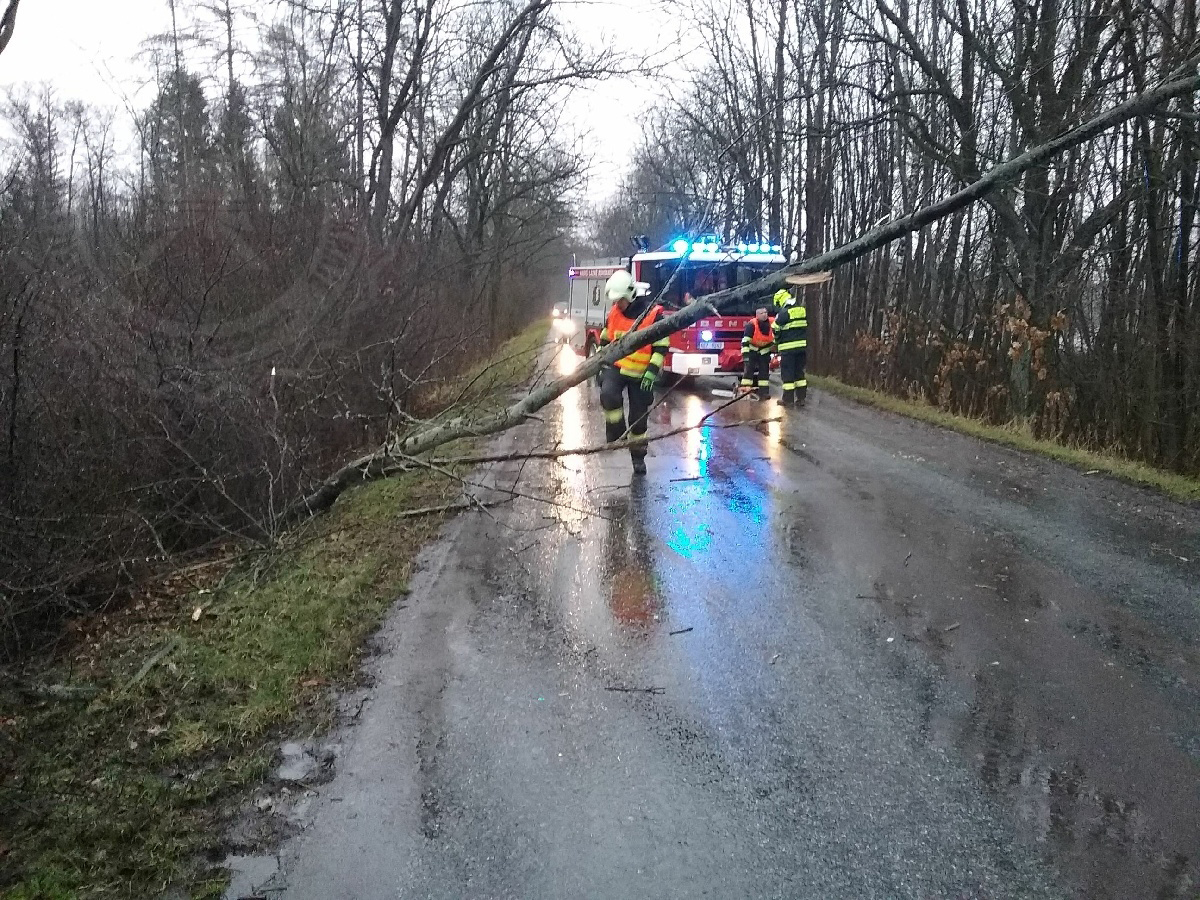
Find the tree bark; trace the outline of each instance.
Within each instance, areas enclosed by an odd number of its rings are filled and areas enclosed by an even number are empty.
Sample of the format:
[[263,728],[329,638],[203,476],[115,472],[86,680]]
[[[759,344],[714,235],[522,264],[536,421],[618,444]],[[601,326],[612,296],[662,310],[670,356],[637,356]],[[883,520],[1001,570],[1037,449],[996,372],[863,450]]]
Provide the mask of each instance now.
[[2,54],[12,37],[15,30],[15,24],[17,11],[19,0],[10,0],[2,17],[0,17],[0,54]]

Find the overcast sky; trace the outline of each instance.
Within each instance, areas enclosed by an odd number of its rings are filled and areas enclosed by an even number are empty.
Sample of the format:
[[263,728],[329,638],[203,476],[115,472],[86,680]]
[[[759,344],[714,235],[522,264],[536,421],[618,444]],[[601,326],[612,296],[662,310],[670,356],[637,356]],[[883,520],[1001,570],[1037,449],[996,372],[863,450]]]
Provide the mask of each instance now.
[[[0,97],[17,85],[48,83],[62,99],[79,99],[91,105],[121,109],[127,104],[140,108],[150,101],[147,66],[134,60],[145,38],[168,31],[171,17],[165,0],[22,0],[14,37],[0,59]],[[594,197],[609,194],[627,159],[628,142],[610,139],[613,134],[634,134],[639,116],[664,82],[626,78],[610,80],[575,93],[567,109],[573,132],[589,134],[588,146],[596,162],[591,183]],[[676,20],[664,10],[683,6],[671,0],[659,5],[637,0],[576,0],[560,4],[557,14],[571,23],[583,37],[610,46],[614,41],[629,42],[629,50],[643,52],[675,47]],[[180,0],[181,11],[189,0]]]

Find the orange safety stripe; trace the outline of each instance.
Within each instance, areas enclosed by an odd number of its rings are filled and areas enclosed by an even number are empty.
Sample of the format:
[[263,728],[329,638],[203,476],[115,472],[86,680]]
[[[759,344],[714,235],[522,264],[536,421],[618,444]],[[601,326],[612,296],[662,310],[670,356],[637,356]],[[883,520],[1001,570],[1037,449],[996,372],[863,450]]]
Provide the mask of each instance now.
[[766,331],[760,331],[758,318],[754,318],[751,323],[753,327],[753,332],[750,338],[750,343],[756,347],[765,347],[773,344],[775,340],[772,328],[772,323],[769,317],[766,326]]
[[[617,341],[631,329],[636,320],[625,315],[615,304],[610,310],[605,329],[610,341]],[[643,372],[649,364],[654,353],[652,346],[648,344],[621,359],[616,364],[619,369]],[[650,326],[663,311],[661,306],[655,305],[636,330],[641,330]]]

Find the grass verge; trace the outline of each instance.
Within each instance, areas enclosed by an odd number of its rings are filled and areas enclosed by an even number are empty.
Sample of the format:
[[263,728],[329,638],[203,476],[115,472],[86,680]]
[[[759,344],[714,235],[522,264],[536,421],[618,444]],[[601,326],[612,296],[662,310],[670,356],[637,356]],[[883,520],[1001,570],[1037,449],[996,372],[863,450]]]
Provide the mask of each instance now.
[[[0,895],[11,900],[161,896],[217,897],[226,879],[213,865],[224,857],[223,832],[229,816],[271,769],[280,736],[326,730],[333,724],[333,690],[353,680],[365,640],[407,585],[417,553],[437,532],[445,516],[396,517],[401,510],[443,505],[458,494],[459,484],[420,472],[366,485],[343,496],[328,515],[291,534],[283,547],[221,571],[221,565],[180,575],[117,611],[74,620],[57,656],[0,691]],[[528,376],[548,325],[539,322],[500,349],[487,372],[491,392],[511,391]]]
[[1038,438],[1016,426],[993,426],[972,418],[946,412],[926,404],[909,401],[880,392],[845,384],[834,377],[810,375],[808,379],[813,385],[845,398],[972,436],[1044,456],[1086,471],[1099,471],[1136,484],[1152,487],[1175,499],[1187,502],[1200,501],[1200,480],[1155,468],[1140,462]]

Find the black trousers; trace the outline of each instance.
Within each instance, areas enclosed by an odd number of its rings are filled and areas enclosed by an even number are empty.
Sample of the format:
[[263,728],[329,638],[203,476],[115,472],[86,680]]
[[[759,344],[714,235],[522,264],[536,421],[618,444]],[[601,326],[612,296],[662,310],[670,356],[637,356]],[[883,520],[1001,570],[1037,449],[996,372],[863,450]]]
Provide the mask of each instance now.
[[780,371],[783,390],[783,398],[784,402],[794,399],[801,401],[805,400],[807,385],[805,373],[806,355],[806,348],[796,349],[780,353]]
[[760,392],[769,392],[769,373],[770,353],[751,350],[744,354],[744,365],[741,386],[754,389]]
[[[647,430],[647,414],[653,399],[653,392],[641,390],[640,377],[627,376],[615,367],[607,367],[602,370],[600,398],[605,417],[606,441],[611,442],[624,437],[634,440],[645,437]],[[647,452],[646,445],[630,447],[632,457],[644,457]],[[624,410],[624,395],[628,396],[630,426],[626,435],[627,426]]]

